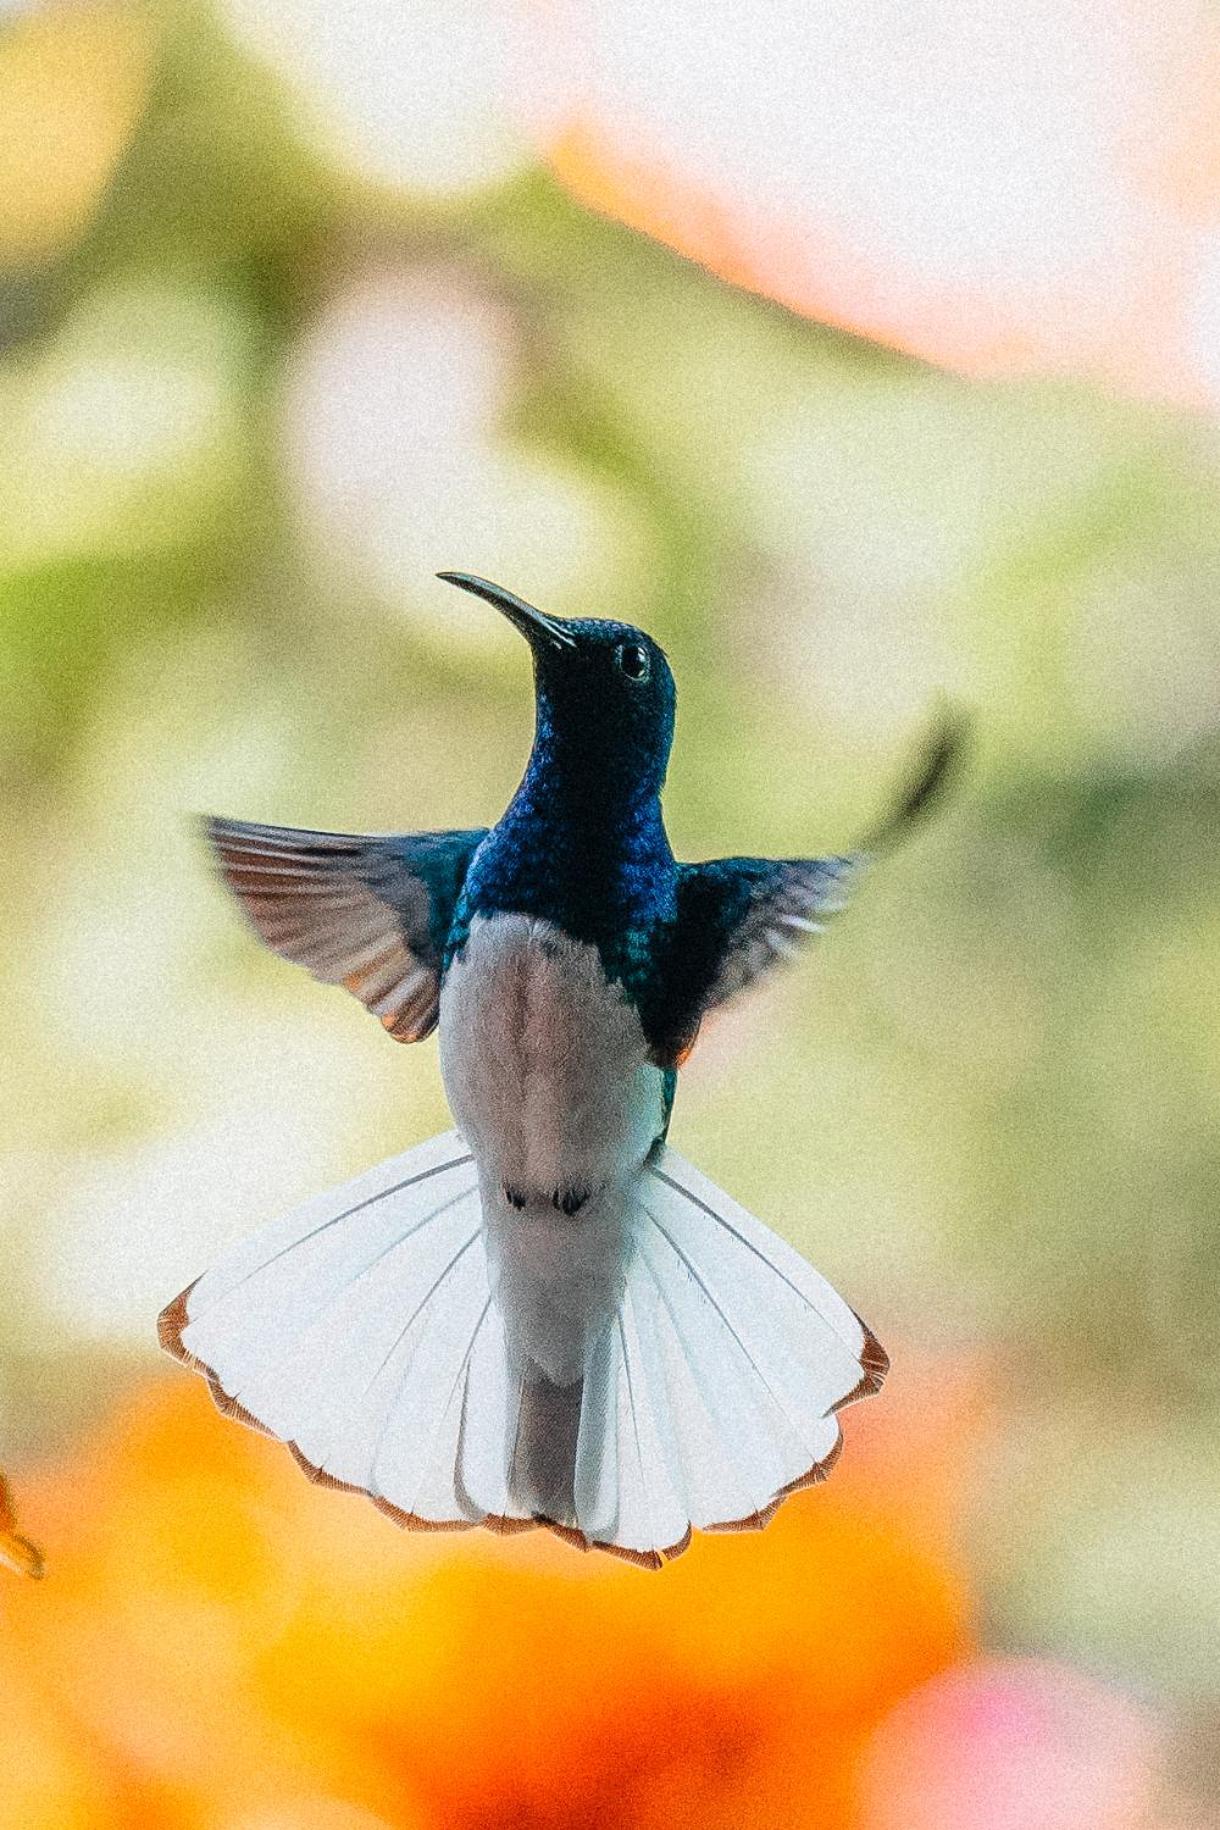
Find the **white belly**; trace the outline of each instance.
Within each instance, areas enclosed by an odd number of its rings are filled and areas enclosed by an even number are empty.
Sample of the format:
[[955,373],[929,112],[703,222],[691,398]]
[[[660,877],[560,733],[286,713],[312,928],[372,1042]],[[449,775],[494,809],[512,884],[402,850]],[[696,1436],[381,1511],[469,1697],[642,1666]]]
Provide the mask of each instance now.
[[662,1125],[664,1077],[650,1062],[637,1013],[619,989],[607,983],[595,948],[571,940],[548,923],[516,915],[476,920],[462,954],[450,969],[440,996],[440,1067],[454,1116],[480,1167],[485,1227],[506,1320],[516,1344],[557,1384],[579,1377],[592,1337],[616,1308],[632,1243],[633,1193],[641,1166]]
[[454,1116],[485,1172],[530,1200],[573,1192],[589,1194],[640,1166],[662,1123],[661,1072],[650,1064],[638,1016],[619,988],[607,983],[595,948],[571,940],[547,923],[515,915],[475,920],[465,950],[449,971],[439,1005],[440,1066]]

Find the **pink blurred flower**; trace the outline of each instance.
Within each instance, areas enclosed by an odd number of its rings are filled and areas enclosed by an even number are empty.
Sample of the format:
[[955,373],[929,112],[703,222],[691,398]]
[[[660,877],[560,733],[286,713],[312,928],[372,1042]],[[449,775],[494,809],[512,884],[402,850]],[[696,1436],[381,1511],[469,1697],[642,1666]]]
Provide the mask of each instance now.
[[1156,1719],[1120,1693],[1078,1671],[1041,1659],[1008,1657],[975,1660],[934,1677],[898,1704],[874,1735],[861,1772],[862,1830],[1138,1830],[1146,1824],[1161,1737]]
[[[1213,105],[1220,62],[1220,22],[1200,0],[824,0],[766,0],[748,8],[718,0],[520,0],[540,29],[538,135],[560,177],[583,201],[654,235],[729,279],[815,316],[974,375],[1032,372],[1093,375],[1123,389],[1194,399],[1219,389],[1220,116]],[[556,103],[555,50],[566,52],[566,94]]]

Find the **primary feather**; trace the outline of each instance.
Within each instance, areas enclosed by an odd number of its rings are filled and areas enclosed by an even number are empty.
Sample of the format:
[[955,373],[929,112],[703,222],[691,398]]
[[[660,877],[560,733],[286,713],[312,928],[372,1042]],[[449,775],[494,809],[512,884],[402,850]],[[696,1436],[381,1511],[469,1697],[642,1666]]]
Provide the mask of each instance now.
[[322,982],[342,985],[361,1000],[397,1041],[419,1041],[436,1025],[443,953],[453,909],[473,853],[485,835],[484,829],[382,837],[299,830],[212,817],[204,825],[222,875],[261,938],[282,957],[307,967]]

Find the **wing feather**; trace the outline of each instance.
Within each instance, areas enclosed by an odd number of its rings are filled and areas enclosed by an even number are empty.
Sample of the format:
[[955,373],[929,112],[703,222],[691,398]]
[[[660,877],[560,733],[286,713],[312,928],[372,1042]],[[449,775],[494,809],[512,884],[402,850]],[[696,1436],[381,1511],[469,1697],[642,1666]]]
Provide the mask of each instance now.
[[773,966],[798,956],[804,943],[822,932],[831,918],[846,907],[868,865],[901,837],[938,796],[964,748],[966,728],[962,719],[945,714],[926,743],[916,770],[889,815],[859,851],[817,858],[734,857],[678,866],[677,913],[661,950],[662,962],[643,1014],[654,1061],[667,1069],[680,1065],[693,1044],[705,1013],[737,996]]
[[319,981],[343,986],[366,1005],[395,1039],[406,1042],[422,1039],[436,1026],[444,943],[471,856],[485,835],[483,829],[390,837],[308,831],[211,818],[204,827],[223,877],[259,936],[280,956],[306,967]]

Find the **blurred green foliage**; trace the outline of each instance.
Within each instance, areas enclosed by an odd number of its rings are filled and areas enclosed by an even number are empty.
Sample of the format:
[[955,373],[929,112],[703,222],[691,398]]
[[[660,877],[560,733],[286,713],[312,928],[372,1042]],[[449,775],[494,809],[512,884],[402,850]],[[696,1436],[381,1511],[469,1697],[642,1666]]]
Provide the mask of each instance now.
[[[709,1035],[684,1082],[675,1125],[680,1146],[811,1253],[904,1358],[938,1353],[985,1367],[1003,1421],[976,1505],[975,1549],[995,1638],[1058,1649],[1135,1678],[1205,1692],[1220,1682],[1220,1243],[1220,846],[1220,458],[1214,426],[1060,386],[970,385],[793,319],[570,204],[539,170],[449,205],[376,191],[333,172],[309,143],[271,74],[242,57],[203,9],[162,15],[150,99],[93,223],[57,259],[0,271],[0,820],[7,868],[1,931],[11,1267],[0,1308],[16,1436],[38,1442],[108,1397],[164,1301],[213,1251],[294,1195],[412,1141],[444,1117],[432,1051],[400,1055],[357,1008],[257,952],[213,885],[182,816],[195,807],[342,829],[463,824],[495,815],[529,744],[527,673],[512,643],[457,628],[474,614],[419,571],[396,586],[312,522],[289,402],[303,344],[362,273],[391,274],[492,301],[514,344],[505,401],[487,430],[503,460],[573,480],[600,534],[592,557],[571,523],[555,610],[643,620],[671,651],[682,700],[668,806],[680,853],[842,848],[872,819],[941,689],[973,710],[976,755],[952,807],[876,878],[819,952]],[[471,500],[471,551],[435,550],[434,568],[472,564],[482,503]],[[549,534],[521,526],[523,564]]]

